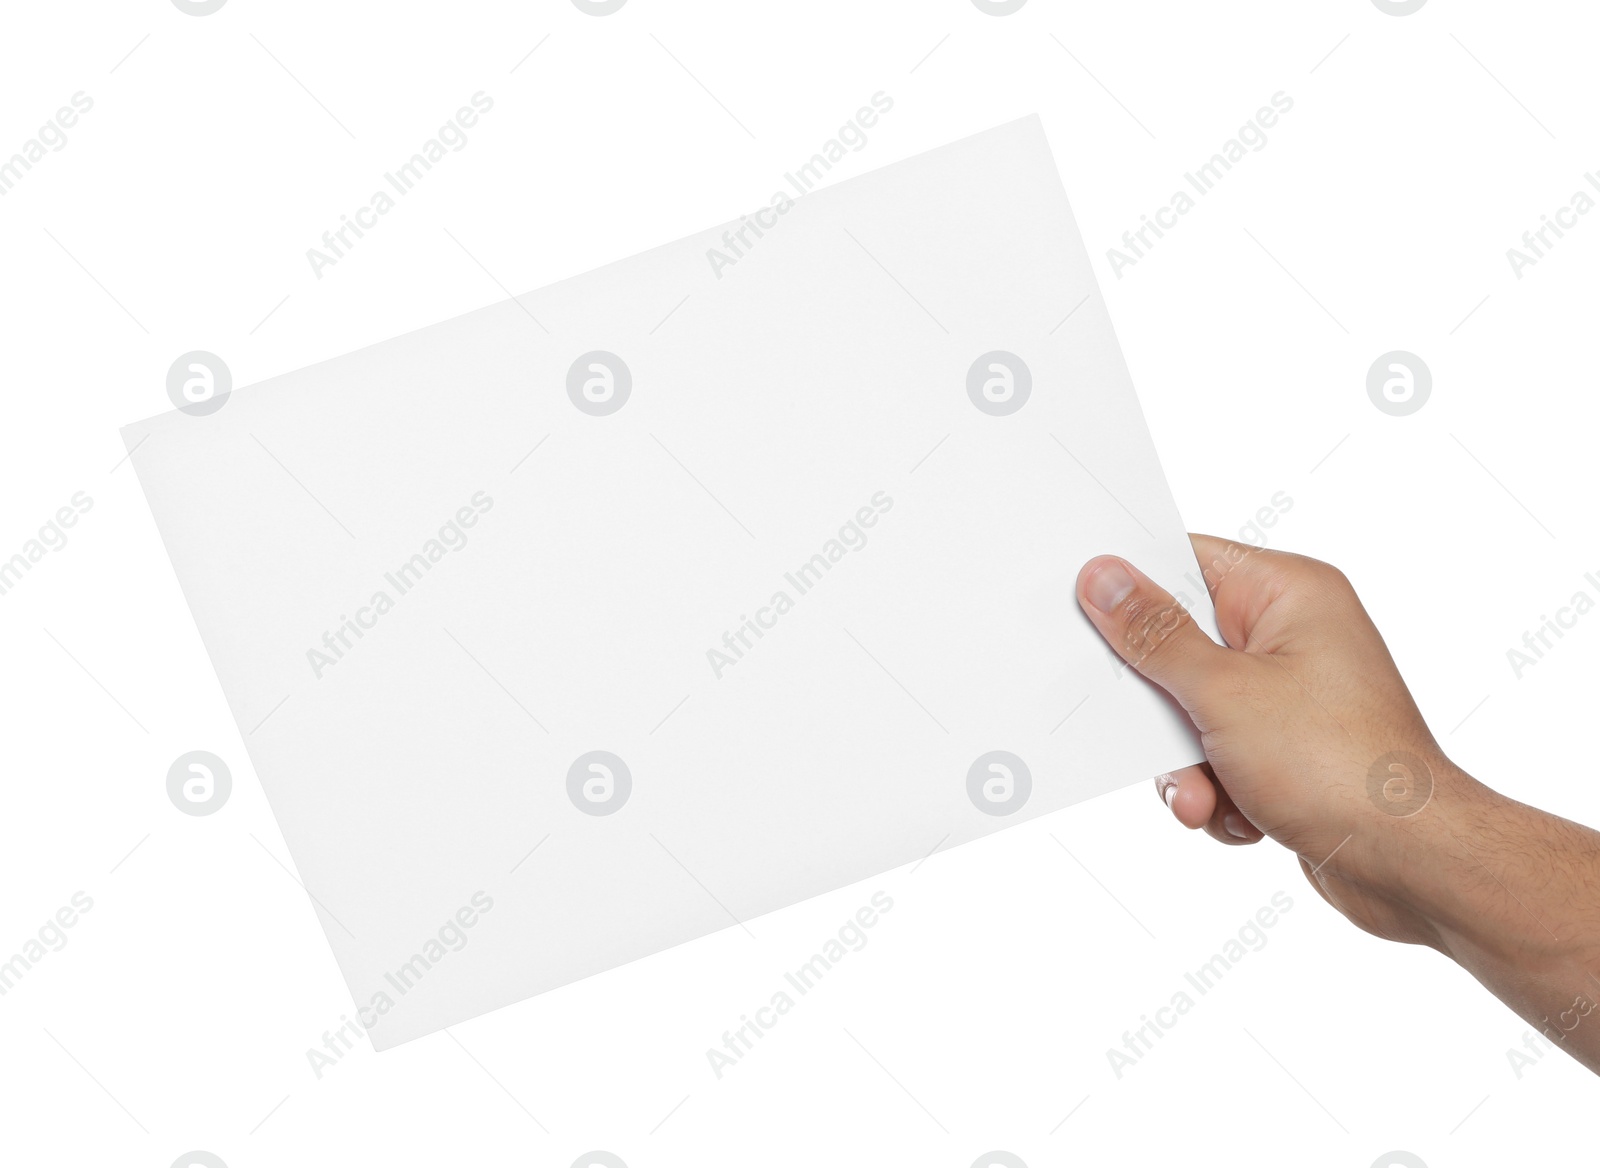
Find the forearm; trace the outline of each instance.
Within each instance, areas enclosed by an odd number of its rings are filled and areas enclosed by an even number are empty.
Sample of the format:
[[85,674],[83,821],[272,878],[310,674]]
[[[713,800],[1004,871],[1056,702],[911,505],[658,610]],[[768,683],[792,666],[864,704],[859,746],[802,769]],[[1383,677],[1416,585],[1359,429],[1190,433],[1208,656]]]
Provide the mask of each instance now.
[[1440,782],[1436,804],[1420,812],[1410,833],[1410,855],[1400,876],[1403,898],[1438,934],[1438,946],[1545,1037],[1600,1074],[1600,833],[1511,800],[1457,771]]

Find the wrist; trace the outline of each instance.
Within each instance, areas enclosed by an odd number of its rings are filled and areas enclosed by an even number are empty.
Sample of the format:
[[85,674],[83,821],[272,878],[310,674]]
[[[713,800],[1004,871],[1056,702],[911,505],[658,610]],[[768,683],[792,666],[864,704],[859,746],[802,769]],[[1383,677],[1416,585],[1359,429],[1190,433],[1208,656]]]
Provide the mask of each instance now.
[[1564,822],[1493,791],[1442,756],[1432,768],[1433,791],[1423,808],[1408,816],[1382,816],[1373,826],[1367,847],[1372,890],[1424,921],[1430,943],[1467,968],[1511,963],[1527,970],[1572,971],[1593,963],[1594,954],[1585,951],[1581,939],[1594,934],[1566,918],[1572,902],[1570,885],[1551,899],[1550,868],[1565,867],[1550,825]]

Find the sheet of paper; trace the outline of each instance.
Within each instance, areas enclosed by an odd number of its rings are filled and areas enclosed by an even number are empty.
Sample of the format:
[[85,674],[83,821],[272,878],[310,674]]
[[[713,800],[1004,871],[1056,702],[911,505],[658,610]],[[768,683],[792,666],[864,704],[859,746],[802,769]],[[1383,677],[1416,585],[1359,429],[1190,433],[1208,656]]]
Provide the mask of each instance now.
[[376,1048],[393,1045],[1153,775],[1201,759],[1193,731],[1157,690],[1117,665],[1072,598],[1077,568],[1095,553],[1125,554],[1186,601],[1206,629],[1214,620],[1039,120],[1032,116],[797,199],[544,289],[281,377],[125,428],[133,462],[252,761]]

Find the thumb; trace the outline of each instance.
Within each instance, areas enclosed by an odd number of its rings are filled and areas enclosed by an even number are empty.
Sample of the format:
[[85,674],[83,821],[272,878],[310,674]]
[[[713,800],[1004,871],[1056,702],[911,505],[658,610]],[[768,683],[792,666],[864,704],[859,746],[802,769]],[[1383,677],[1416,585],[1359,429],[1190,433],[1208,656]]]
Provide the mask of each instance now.
[[1076,590],[1080,605],[1103,637],[1127,663],[1171,694],[1193,716],[1209,680],[1231,664],[1230,651],[1215,643],[1197,626],[1185,608],[1166,591],[1124,560],[1104,555],[1087,562],[1079,574]]

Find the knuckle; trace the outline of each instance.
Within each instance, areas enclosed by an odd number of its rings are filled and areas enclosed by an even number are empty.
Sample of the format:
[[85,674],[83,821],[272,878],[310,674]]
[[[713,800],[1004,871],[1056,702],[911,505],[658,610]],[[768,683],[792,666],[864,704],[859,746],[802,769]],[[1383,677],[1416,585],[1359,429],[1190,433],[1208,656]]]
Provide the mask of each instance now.
[[1355,592],[1353,585],[1345,573],[1334,565],[1319,562],[1320,572],[1320,581],[1325,588],[1332,592],[1352,596]]
[[1343,626],[1352,619],[1364,615],[1358,595],[1353,585],[1344,572],[1330,564],[1317,562],[1313,585],[1308,591],[1308,613]]
[[1300,564],[1306,582],[1312,584],[1325,592],[1354,594],[1354,589],[1345,573],[1336,566],[1320,560],[1304,557]]

